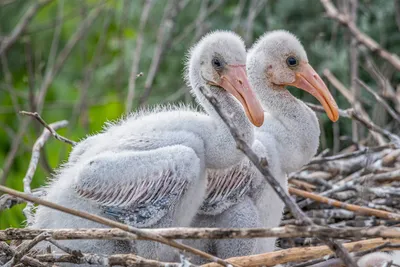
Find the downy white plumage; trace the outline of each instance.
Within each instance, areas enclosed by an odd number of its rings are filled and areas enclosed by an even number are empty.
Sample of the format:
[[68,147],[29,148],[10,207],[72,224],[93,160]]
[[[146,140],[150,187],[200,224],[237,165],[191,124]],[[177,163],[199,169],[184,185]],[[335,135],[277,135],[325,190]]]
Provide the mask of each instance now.
[[[108,217],[136,227],[151,227],[188,226],[195,215],[204,198],[206,187],[206,168],[226,168],[238,163],[243,157],[226,127],[212,106],[199,90],[199,86],[204,86],[215,95],[224,110],[232,115],[233,120],[247,142],[252,143],[254,139],[253,126],[249,121],[258,126],[262,125],[264,113],[261,106],[249,86],[245,70],[246,53],[244,44],[240,37],[230,32],[216,31],[204,37],[190,52],[187,68],[187,78],[199,103],[203,106],[208,114],[181,107],[163,109],[131,115],[117,123],[109,126],[101,133],[88,138],[79,143],[73,150],[68,161],[58,172],[47,188],[47,200],[72,208]],[[169,261],[174,259],[173,250],[157,243],[148,241],[139,241],[133,244],[102,240],[69,240],[62,243],[85,252],[94,252],[100,254],[135,252],[144,257]],[[102,225],[44,207],[38,207],[32,228],[80,228],[103,227]]]
[[[318,148],[320,131],[316,114],[300,100],[294,97],[285,87],[289,85],[305,90],[318,99],[324,107],[329,117],[333,121],[338,120],[338,109],[336,104],[323,81],[309,64],[305,50],[297,38],[292,34],[286,31],[279,30],[265,33],[250,49],[247,56],[247,72],[251,86],[258,96],[265,111],[265,121],[262,127],[256,129],[255,138],[253,148],[259,156],[267,158],[271,172],[287,191],[287,174],[300,168],[314,156]],[[206,199],[192,225],[196,227],[275,227],[279,225],[283,211],[284,205],[272,189],[246,158],[240,164],[227,169],[208,172],[209,185]],[[188,243],[223,258],[273,251],[275,239],[268,239],[245,239],[198,241],[189,241]]]

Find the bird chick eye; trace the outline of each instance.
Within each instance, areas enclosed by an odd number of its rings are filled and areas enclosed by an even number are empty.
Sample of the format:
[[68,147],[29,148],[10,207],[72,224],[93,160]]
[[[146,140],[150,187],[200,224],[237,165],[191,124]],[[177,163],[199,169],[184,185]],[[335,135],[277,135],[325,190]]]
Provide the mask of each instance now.
[[291,56],[289,57],[288,57],[286,61],[288,66],[290,67],[294,67],[298,65],[298,61],[295,57]]
[[221,62],[218,58],[213,58],[212,60],[212,64],[215,69],[217,70],[221,70],[221,69],[223,66],[222,60]]

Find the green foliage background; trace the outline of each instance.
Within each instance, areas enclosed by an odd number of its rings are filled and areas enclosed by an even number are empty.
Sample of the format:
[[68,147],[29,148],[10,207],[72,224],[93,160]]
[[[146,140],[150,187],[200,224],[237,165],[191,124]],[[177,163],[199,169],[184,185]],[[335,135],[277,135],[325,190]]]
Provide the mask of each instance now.
[[[100,130],[105,121],[116,119],[124,113],[129,77],[144,0],[119,0],[102,2],[93,0],[55,0],[40,10],[29,24],[26,31],[1,60],[0,85],[0,171],[15,139],[23,117],[17,114],[17,110],[29,110],[29,80],[27,66],[27,51],[31,48],[34,73],[33,93],[37,93],[47,66],[53,37],[57,24],[62,23],[58,53],[65,45],[90,11],[99,5],[104,5],[105,9],[77,45],[52,83],[46,96],[42,116],[48,123],[65,119],[70,121],[69,128],[58,131],[72,140],[79,140]],[[347,86],[349,86],[349,36],[346,30],[325,16],[323,7],[318,0],[268,0],[258,13],[251,31],[254,40],[266,31],[276,29],[286,29],[298,35],[308,52],[310,62],[319,73],[327,67]],[[194,30],[187,33],[180,41],[173,41],[165,52],[153,85],[151,94],[146,104],[151,105],[173,101],[193,101],[184,89],[180,95],[179,89],[184,87],[182,76],[184,54],[196,40]],[[396,22],[394,1],[360,0],[357,24],[361,30],[376,40],[385,48],[393,53],[400,53],[400,33]],[[144,77],[139,77],[136,82],[136,96],[134,100],[134,111],[138,105],[138,98],[142,95],[145,81],[157,41],[157,34],[167,0],[158,0],[153,4],[145,30],[139,70],[144,72]],[[14,162],[7,178],[6,185],[22,191],[22,181],[29,163],[32,145],[43,129],[33,120],[25,131]],[[32,184],[33,188],[43,185],[53,169],[67,159],[70,146],[50,138],[42,153],[45,160],[41,161]],[[34,1],[16,0],[9,3],[0,3],[0,37],[9,35],[22,16]],[[201,25],[206,32],[217,29],[231,29],[239,1],[224,1]],[[176,26],[172,32],[172,38],[176,40],[198,16],[203,1],[191,0],[178,15]],[[9,210],[0,212],[0,229],[23,226],[22,205],[18,205]],[[87,98],[89,106],[79,110],[77,104],[82,96],[82,89],[87,68],[94,59],[100,63],[93,71],[93,78],[88,88]],[[245,1],[243,12],[235,31],[243,36],[247,33],[247,16],[250,11],[251,1]],[[325,129],[323,148],[332,146],[332,127],[325,114],[320,116]],[[364,60],[361,56],[360,77],[376,89],[376,84],[362,66]],[[343,118],[339,123],[342,136],[351,134],[351,123]],[[295,95],[311,102],[317,101],[297,90],[292,90]],[[104,48],[99,56],[94,57],[98,44],[105,37]],[[368,111],[374,107],[371,96],[364,94]],[[373,55],[376,65],[386,69],[388,64]],[[337,100],[341,108],[348,108],[348,103],[339,95]],[[393,85],[397,85],[400,79],[397,73],[390,78]],[[11,83],[6,80],[7,73],[11,74]],[[214,5],[219,1],[207,1],[208,5]],[[62,22],[56,20],[62,10]],[[386,125],[388,121],[380,121]]]

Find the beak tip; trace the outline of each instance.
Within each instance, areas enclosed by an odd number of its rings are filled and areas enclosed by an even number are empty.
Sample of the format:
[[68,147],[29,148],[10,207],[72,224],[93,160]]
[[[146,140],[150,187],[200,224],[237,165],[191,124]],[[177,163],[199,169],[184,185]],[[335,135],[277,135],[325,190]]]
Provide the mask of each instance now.
[[335,112],[336,113],[334,113],[330,116],[329,117],[332,122],[334,122],[338,121],[340,116],[339,115],[339,114]]
[[262,113],[264,112],[260,113],[258,117],[254,118],[253,117],[252,123],[257,127],[261,127],[263,125],[264,121],[264,113]]

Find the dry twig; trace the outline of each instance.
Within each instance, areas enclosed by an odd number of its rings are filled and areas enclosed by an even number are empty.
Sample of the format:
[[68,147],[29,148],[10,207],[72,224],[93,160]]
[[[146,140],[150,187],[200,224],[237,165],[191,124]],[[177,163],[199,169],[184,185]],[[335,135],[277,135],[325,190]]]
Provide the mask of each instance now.
[[[40,156],[40,151],[43,147],[45,143],[51,135],[55,136],[57,139],[58,134],[54,131],[60,128],[65,127],[69,124],[66,120],[53,123],[49,125],[46,124],[36,112],[37,117],[35,116],[39,121],[48,126],[44,130],[40,137],[38,138],[33,146],[32,150],[32,154],[28,169],[24,178],[23,177],[24,192],[31,195],[31,184],[34,174],[35,173]],[[28,222],[31,221],[31,216],[33,205],[32,203],[28,203],[26,207],[24,208],[23,212]]]
[[[72,255],[64,254],[59,254],[54,253],[50,254],[35,255],[35,258],[41,262],[49,262],[47,263],[60,262],[58,263],[65,262],[79,264],[94,264],[97,266],[130,266],[167,267],[178,267],[183,265],[181,263],[159,262],[161,261],[150,260],[143,258],[133,254],[118,254],[107,256],[103,256],[95,254],[83,254],[82,257],[76,257]],[[187,266],[193,266],[192,264]]]
[[188,2],[184,0],[169,0],[166,5],[163,16],[157,35],[157,43],[154,52],[151,64],[149,70],[146,74],[146,79],[144,87],[144,91],[141,97],[140,97],[138,105],[141,106],[146,102],[152,90],[152,86],[157,72],[164,56],[173,39],[171,37],[176,24],[177,17],[179,13],[184,7]]
[[[315,247],[311,247],[293,248],[261,254],[248,256],[230,258],[226,260],[233,263],[248,267],[264,266],[268,267],[291,262],[301,262],[309,260],[318,259],[333,254],[328,246],[317,246]],[[343,244],[344,247],[350,252],[358,252],[367,250],[389,242],[392,244],[400,244],[400,239],[384,239],[379,238],[375,239],[372,239]],[[218,267],[219,264],[211,263],[209,264],[202,265],[202,267]]]
[[13,258],[8,262],[4,265],[4,267],[8,267],[13,266],[19,262],[21,258],[27,254],[35,245],[49,237],[49,235],[45,232],[37,236],[33,239],[25,242],[23,243],[19,246],[17,248]]
[[0,48],[0,55],[2,55],[11,46],[15,43],[18,38],[26,29],[29,23],[40,9],[51,2],[53,0],[38,0],[40,1],[35,1],[35,3],[31,6],[30,7],[13,30],[10,36],[6,37],[1,43]]
[[[85,34],[87,34],[87,30],[92,24],[97,17],[104,8],[105,7],[101,4],[93,9],[84,22],[75,32],[71,37],[65,46],[59,54],[55,60],[55,63],[50,65],[46,72],[44,79],[41,85],[40,85],[38,94],[36,98],[36,104],[37,112],[41,112],[47,92],[54,78],[62,68],[65,62],[78,42],[78,41],[82,39]],[[13,163],[19,148],[22,138],[26,131],[29,123],[29,119],[23,119],[20,124],[16,136],[12,142],[10,151],[7,155],[3,168],[3,172],[0,178],[0,184],[5,184],[6,179]],[[59,42],[55,32],[51,51],[57,51],[52,47],[56,47],[55,43]],[[49,60],[52,58],[50,55]]]
[[229,263],[219,258],[199,250],[172,240],[169,240],[159,236],[125,224],[121,223],[96,215],[68,208],[27,194],[8,188],[4,186],[0,186],[0,191],[34,203],[48,207],[54,209],[79,217],[99,223],[110,227],[114,227],[134,234],[148,240],[154,241],[165,244],[183,251],[187,251],[204,258],[228,267]]
[[[391,132],[380,127],[364,117],[360,114],[352,109],[343,110],[339,109],[339,113],[341,117],[343,117],[353,119],[364,126],[369,130],[380,134],[392,141],[395,146],[396,144],[396,147],[400,147],[400,137]],[[306,103],[309,107],[315,111],[324,113],[325,111],[322,106],[309,103]]]
[[143,39],[144,29],[146,25],[149,13],[153,3],[153,0],[146,0],[142,11],[140,20],[138,36],[137,35],[135,50],[133,54],[131,71],[130,73],[128,91],[125,107],[125,111],[126,113],[130,112],[132,108],[132,104],[135,94],[135,90],[136,80],[138,76],[139,66],[141,56],[141,52],[143,44]]
[[388,103],[381,97],[375,91],[362,81],[358,79],[356,79],[356,82],[360,84],[363,87],[370,93],[374,96],[374,97],[385,109],[399,124],[400,122],[400,116],[396,111],[392,109]]
[[396,69],[400,71],[400,58],[395,54],[391,53],[384,49],[374,40],[370,37],[359,30],[354,22],[349,20],[349,18],[342,14],[337,11],[336,7],[332,4],[331,0],[320,0],[324,7],[328,17],[334,19],[344,26],[348,28],[357,41],[365,46],[373,52],[378,54],[381,57],[386,60],[393,65]]
[[[18,113],[25,115],[33,117],[40,123],[58,140],[74,146],[75,144],[76,146],[76,142],[75,142],[57,134],[56,129],[47,124],[41,117],[37,112],[33,112],[21,111]],[[63,121],[59,122],[58,128],[64,127],[69,123],[66,121]]]
[[349,204],[342,202],[329,198],[317,195],[309,192],[294,188],[289,188],[289,192],[296,195],[311,199],[315,201],[328,204],[336,207],[353,211],[357,212],[361,214],[383,218],[396,221],[400,221],[400,214],[397,214],[370,208]]
[[[285,238],[308,237],[317,237],[321,236],[325,237],[344,238],[373,238],[377,237],[388,238],[400,238],[400,230],[395,228],[382,226],[368,228],[356,227],[332,228],[324,226],[315,225],[307,226],[298,226],[288,225],[283,227],[267,228],[186,228],[182,227],[178,228],[170,228],[144,229],[142,231],[168,239],[225,239],[248,238],[265,238],[274,237]],[[118,229],[102,228],[82,229],[32,229],[26,228],[22,229],[16,228],[11,228],[4,230],[0,230],[0,241],[17,240],[27,240],[32,239],[43,233],[47,233],[53,240],[90,239],[119,240],[147,240],[143,237]]]

